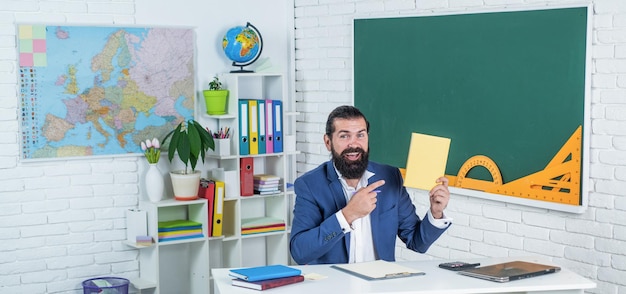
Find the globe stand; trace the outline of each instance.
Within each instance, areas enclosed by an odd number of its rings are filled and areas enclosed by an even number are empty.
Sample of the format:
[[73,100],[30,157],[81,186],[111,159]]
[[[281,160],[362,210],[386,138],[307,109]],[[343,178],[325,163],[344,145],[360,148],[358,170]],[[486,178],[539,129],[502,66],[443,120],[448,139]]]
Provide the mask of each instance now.
[[231,65],[237,67],[238,66],[241,68],[238,70],[231,70],[230,73],[254,73],[254,71],[252,70],[244,70],[243,67],[248,65],[252,63],[253,62],[244,65],[236,64],[234,61]]
[[255,57],[253,59],[246,63],[238,63],[234,61],[233,60],[232,66],[239,67],[239,69],[230,71],[230,73],[254,73],[254,71],[252,70],[246,70],[245,71],[244,66],[248,66],[252,64],[256,61],[257,61],[261,54],[263,49],[263,41],[262,36],[258,29],[253,25],[251,23],[247,22],[246,26],[251,28],[258,36],[259,40],[259,50]]

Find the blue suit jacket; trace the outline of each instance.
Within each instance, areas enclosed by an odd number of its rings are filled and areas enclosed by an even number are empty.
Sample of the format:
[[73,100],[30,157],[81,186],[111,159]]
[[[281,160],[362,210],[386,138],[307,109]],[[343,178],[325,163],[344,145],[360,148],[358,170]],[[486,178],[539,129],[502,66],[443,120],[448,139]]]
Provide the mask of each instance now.
[[[299,264],[344,263],[349,261],[349,234],[344,234],[334,214],[347,205],[342,187],[331,160],[306,173],[297,179],[294,184],[296,196],[290,242],[290,251],[294,260]],[[368,170],[376,174],[369,179],[369,184],[384,178],[385,184],[379,188],[376,208],[370,213],[374,248],[379,259],[390,261],[395,261],[395,249],[396,235],[405,243],[408,248],[418,252],[424,253],[430,246],[445,230],[433,226],[426,217],[422,221],[416,214],[416,209],[403,185],[402,176],[397,168],[385,165],[369,162]]]

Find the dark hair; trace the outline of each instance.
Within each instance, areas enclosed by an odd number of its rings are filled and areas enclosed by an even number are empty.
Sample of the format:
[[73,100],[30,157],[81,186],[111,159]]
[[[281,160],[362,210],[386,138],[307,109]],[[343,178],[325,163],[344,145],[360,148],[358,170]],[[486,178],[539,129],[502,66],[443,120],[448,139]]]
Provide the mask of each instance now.
[[356,107],[347,105],[343,105],[336,108],[329,114],[326,124],[326,134],[328,137],[332,137],[332,133],[335,131],[334,126],[334,121],[337,119],[348,119],[363,118],[366,123],[367,132],[369,133],[370,126],[369,122],[362,112]]

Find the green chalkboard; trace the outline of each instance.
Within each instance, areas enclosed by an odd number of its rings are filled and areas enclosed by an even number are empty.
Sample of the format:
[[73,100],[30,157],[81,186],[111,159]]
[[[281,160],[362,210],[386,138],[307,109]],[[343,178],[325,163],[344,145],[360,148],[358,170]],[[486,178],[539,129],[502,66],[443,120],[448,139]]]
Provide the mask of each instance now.
[[[472,156],[480,154],[490,157],[500,169],[504,182],[511,181],[543,169],[578,127],[584,124],[588,6],[567,8],[428,16],[354,19],[354,104],[363,111],[371,123],[370,142],[371,159],[402,168],[406,166],[407,155],[411,133],[416,132],[452,138],[446,171],[446,175],[456,175],[464,162]],[[489,173],[474,169],[472,178],[489,180]]]

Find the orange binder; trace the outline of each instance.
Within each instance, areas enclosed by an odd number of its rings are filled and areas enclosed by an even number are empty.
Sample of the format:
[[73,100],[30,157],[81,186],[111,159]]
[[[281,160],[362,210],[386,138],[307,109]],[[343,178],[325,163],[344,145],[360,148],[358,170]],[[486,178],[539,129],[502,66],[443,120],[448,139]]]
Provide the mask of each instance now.
[[253,196],[254,192],[253,177],[253,171],[254,161],[252,157],[244,157],[240,159],[240,186],[241,196]]

